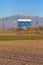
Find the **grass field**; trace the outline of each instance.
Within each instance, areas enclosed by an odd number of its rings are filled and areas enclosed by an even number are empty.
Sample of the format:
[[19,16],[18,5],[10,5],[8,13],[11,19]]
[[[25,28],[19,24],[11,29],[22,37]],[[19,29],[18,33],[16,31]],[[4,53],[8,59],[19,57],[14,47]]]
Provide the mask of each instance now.
[[25,36],[20,36],[22,35],[18,36],[10,36],[12,35],[8,36],[9,35],[6,36],[2,35],[4,36],[0,36],[0,41],[6,41],[17,40],[41,40],[42,39],[43,41],[43,35],[31,35],[27,36],[29,35]]

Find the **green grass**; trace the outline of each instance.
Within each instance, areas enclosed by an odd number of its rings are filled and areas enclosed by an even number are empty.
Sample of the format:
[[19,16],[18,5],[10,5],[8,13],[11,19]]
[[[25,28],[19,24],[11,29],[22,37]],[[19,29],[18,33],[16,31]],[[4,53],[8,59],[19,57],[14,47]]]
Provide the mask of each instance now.
[[17,40],[43,40],[43,36],[41,35],[31,35],[27,36],[0,36],[0,41],[6,41]]

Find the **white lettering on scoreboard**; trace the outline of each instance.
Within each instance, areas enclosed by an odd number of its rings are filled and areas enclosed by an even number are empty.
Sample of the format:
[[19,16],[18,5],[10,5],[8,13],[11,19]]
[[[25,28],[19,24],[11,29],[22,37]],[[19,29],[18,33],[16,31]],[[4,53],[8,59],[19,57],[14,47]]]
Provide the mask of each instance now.
[[20,21],[26,22],[26,21],[30,22],[32,20],[30,19],[18,19],[18,21],[22,22]]

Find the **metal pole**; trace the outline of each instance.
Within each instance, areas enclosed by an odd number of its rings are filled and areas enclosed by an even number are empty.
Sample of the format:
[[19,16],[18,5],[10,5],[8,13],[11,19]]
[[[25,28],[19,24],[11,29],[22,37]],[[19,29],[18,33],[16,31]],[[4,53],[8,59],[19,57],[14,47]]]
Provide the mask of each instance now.
[[2,18],[2,28],[4,31],[4,15]]
[[37,34],[38,23],[37,21],[36,24],[36,32]]

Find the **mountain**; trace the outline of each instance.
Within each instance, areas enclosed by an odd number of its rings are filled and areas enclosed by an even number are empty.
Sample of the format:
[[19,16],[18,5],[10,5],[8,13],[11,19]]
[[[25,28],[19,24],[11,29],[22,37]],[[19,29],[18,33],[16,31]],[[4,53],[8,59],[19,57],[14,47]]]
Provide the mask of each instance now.
[[[8,17],[7,17],[3,19],[0,18],[0,28],[2,28],[2,23],[4,26],[4,28],[13,28],[11,27],[17,28],[17,24],[18,24],[17,20],[20,19],[31,19],[32,21],[31,22],[33,23],[31,24],[35,26],[36,24],[36,22],[38,22],[38,26],[39,26],[43,25],[43,17],[32,15],[22,14],[18,14],[20,15],[15,15]],[[3,22],[4,22],[4,23],[3,24]]]

